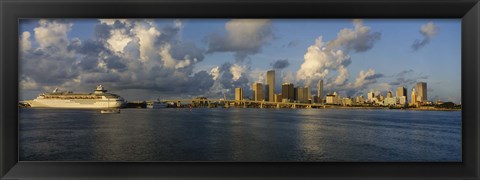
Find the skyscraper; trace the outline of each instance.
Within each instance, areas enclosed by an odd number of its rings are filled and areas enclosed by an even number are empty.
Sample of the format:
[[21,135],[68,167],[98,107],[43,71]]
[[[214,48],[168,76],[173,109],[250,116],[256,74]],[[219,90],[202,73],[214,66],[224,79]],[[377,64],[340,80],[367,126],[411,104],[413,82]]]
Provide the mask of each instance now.
[[323,99],[323,80],[319,80],[318,82],[317,89],[317,95],[319,99],[319,101],[322,101]]
[[311,97],[310,94],[310,87],[308,86],[306,88],[305,86],[303,90],[304,92],[303,98],[303,102],[307,102],[310,98]]
[[298,87],[296,88],[297,90],[297,95],[296,100],[299,102],[303,102],[304,100],[304,96],[306,96],[305,92],[303,87]]
[[254,101],[263,101],[264,97],[263,96],[263,84],[261,83],[254,83],[253,86],[253,97]]
[[406,88],[401,86],[399,87],[397,87],[396,91],[396,95],[397,97],[406,96],[407,95]]
[[282,99],[288,99],[288,101],[293,101],[294,99],[294,85],[291,83],[285,83],[283,84],[282,85]]
[[403,96],[407,97],[407,89],[404,87],[397,87],[396,94],[397,97],[401,97]]
[[418,96],[420,97],[420,101],[427,101],[427,83],[425,82],[418,82],[417,85]]
[[270,86],[269,87],[268,90],[267,89],[265,90],[268,91],[268,95],[268,99],[271,103],[272,102],[274,101],[274,97],[275,91],[274,92],[275,82],[275,71],[273,70],[269,70],[271,71],[267,71],[267,80],[266,84]]
[[241,88],[235,88],[235,100],[243,100],[243,89]]
[[412,88],[411,97],[411,103],[412,105],[416,105],[417,97],[416,93],[415,88]]
[[269,88],[269,86],[267,83],[264,87],[264,97],[265,101],[269,101],[269,96],[270,98],[269,94],[269,90],[268,92]]

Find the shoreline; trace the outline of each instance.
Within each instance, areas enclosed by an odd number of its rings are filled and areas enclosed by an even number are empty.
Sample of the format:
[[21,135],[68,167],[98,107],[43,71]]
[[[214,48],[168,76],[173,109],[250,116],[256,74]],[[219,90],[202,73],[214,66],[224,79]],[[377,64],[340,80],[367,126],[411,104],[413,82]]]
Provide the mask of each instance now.
[[463,109],[457,109],[439,108],[398,108],[380,107],[371,106],[373,107],[366,106],[364,107],[353,107],[335,106],[329,106],[331,107],[321,108],[322,109],[375,109],[392,110],[406,110],[423,111],[460,111]]
[[[334,106],[326,106],[328,107],[320,108],[256,108],[246,107],[248,108],[240,107],[230,107],[228,108],[243,109],[365,109],[386,110],[391,110],[410,111],[460,111],[463,109],[459,109],[437,108],[399,108],[379,107],[373,106],[369,107],[369,106],[362,107]],[[76,109],[74,108],[36,108],[19,106],[19,108],[34,109]],[[191,109],[188,107],[167,107],[165,108],[157,108],[160,109]],[[151,109],[149,108],[119,108],[122,109]],[[211,109],[207,107],[193,107],[193,109],[201,108],[204,109]],[[97,109],[91,108],[93,109],[85,109],[88,110],[103,110],[101,109]],[[218,108],[222,108],[223,109],[225,107],[215,107],[214,109]]]

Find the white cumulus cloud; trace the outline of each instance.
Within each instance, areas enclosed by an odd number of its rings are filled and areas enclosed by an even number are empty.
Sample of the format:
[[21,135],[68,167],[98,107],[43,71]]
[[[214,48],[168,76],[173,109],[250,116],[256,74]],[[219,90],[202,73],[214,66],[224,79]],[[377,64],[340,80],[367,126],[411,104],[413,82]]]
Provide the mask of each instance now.
[[270,42],[273,38],[273,31],[271,21],[267,19],[233,19],[226,23],[225,28],[227,32],[227,36],[223,35],[214,34],[210,36],[209,41],[208,53],[221,52],[233,52],[237,61],[243,61],[247,56],[255,54],[261,51],[262,46]]
[[24,32],[23,32],[21,36],[20,47],[21,51],[27,51],[31,49],[32,45],[30,40],[30,36],[31,36],[30,32],[26,31]]
[[438,26],[437,26],[432,22],[428,22],[428,23],[421,26],[419,31],[420,33],[423,37],[423,39],[416,39],[412,45],[413,50],[418,50],[428,44],[438,33]]

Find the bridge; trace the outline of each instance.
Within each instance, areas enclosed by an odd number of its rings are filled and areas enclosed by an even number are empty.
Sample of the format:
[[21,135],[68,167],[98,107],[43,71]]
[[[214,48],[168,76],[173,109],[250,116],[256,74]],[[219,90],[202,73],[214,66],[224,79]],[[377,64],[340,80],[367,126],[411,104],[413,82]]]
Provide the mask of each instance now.
[[171,99],[169,100],[161,100],[161,102],[168,103],[175,103],[179,108],[183,104],[189,104],[195,107],[202,106],[213,107],[222,106],[229,107],[231,106],[248,108],[246,107],[265,108],[325,108],[332,105],[318,104],[303,103],[291,102],[276,102],[264,101],[242,100],[228,100],[218,99],[214,100],[210,99]]

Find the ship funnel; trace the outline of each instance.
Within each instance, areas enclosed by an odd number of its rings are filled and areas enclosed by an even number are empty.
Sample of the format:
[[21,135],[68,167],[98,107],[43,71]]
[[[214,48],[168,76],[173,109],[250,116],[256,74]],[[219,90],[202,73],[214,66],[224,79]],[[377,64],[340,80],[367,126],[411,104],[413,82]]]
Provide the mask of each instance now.
[[107,89],[106,91],[102,85],[98,85],[95,91],[95,93],[102,93],[107,92]]

